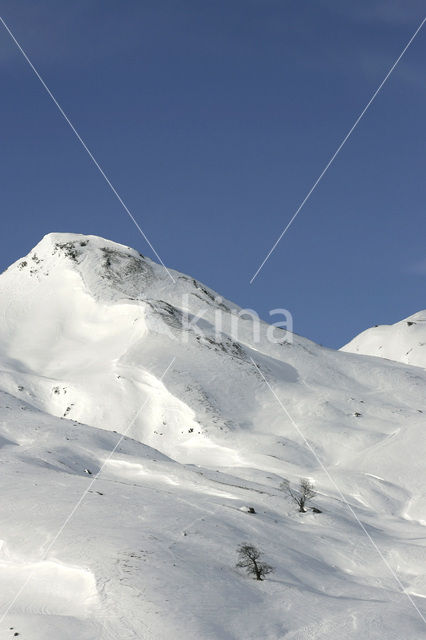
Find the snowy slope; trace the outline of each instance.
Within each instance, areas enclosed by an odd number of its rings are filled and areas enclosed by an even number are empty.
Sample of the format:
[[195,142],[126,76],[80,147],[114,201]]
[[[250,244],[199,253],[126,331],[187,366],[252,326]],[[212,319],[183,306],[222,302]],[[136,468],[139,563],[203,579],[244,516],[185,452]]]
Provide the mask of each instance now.
[[[25,638],[146,638],[314,640],[424,638],[425,558],[425,370],[385,360],[325,349],[301,337],[284,335],[281,344],[270,344],[263,324],[261,341],[253,341],[250,323],[241,323],[238,342],[228,330],[238,308],[188,276],[173,272],[174,284],[164,269],[128,248],[93,236],[52,234],[0,276],[0,414],[3,497],[0,513],[3,612],[18,584],[32,571],[33,577],[0,626],[5,638],[12,626]],[[258,545],[276,570],[264,583],[254,582],[234,568],[237,545],[245,541]],[[283,477],[295,482],[304,475],[313,478],[319,492],[315,503],[324,513],[300,514],[279,487]],[[103,463],[102,473],[57,541],[54,536]],[[182,320],[185,311],[205,313],[201,322],[188,328]],[[223,332],[218,338],[213,329],[220,310]],[[108,461],[121,432],[129,435]],[[240,509],[253,505],[256,515]]]
[[[253,469],[216,471],[179,464],[133,440],[125,439],[59,538],[52,540],[85,490],[90,487],[91,478],[83,470],[97,472],[118,440],[118,435],[45,415],[5,394],[0,394],[0,413],[3,443],[1,451],[2,477],[0,576],[1,605],[4,610],[23,583],[32,577],[0,625],[1,638],[9,638],[17,631],[23,639],[48,640],[151,638],[226,639],[326,638],[413,639],[424,637],[424,624],[396,585],[378,555],[341,501],[325,492],[315,501],[324,513],[300,515],[277,487],[281,477]],[[354,471],[346,479],[355,494],[350,501],[410,593],[424,593],[426,586],[420,575],[424,561],[424,526],[396,514],[407,496],[397,485]],[[254,582],[234,569],[236,546],[245,539],[258,545],[276,570],[264,583]],[[240,509],[250,504],[257,514],[248,514]],[[420,607],[424,600],[414,597]]]
[[342,351],[382,357],[409,364],[426,368],[426,311],[421,311],[393,325],[383,325],[371,328],[361,333],[343,347]]

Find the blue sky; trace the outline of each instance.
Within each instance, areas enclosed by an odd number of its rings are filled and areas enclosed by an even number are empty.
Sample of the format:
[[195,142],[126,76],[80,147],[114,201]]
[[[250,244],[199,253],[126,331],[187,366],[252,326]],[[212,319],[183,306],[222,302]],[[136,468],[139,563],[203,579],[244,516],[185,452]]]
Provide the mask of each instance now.
[[[45,1],[2,2],[3,16],[168,266],[192,275],[244,307],[253,307],[267,320],[269,309],[284,307],[293,313],[295,331],[327,346],[338,347],[372,324],[391,323],[426,307],[425,147],[424,143],[426,26],[422,31],[253,285],[249,279],[422,19],[422,2],[312,0],[300,3],[281,0],[235,0]],[[0,38],[0,68],[2,92],[2,235],[0,265],[2,269],[29,250],[46,232],[61,231],[97,234],[131,246],[151,257],[150,251],[63,120],[4,29]]]

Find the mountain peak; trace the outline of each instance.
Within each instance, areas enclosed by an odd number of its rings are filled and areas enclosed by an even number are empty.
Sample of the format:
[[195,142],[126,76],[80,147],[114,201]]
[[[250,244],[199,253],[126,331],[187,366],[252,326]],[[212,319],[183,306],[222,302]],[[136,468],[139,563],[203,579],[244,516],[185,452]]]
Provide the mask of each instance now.
[[381,357],[416,366],[426,368],[426,310],[422,310],[392,325],[379,325],[366,330],[354,338],[340,350],[341,351]]
[[[207,398],[203,389],[211,375],[222,376],[221,369],[238,378],[242,365],[257,385],[259,376],[248,355],[256,352],[268,354],[280,360],[284,353],[285,332],[281,331],[281,343],[271,343],[266,336],[267,325],[259,320],[260,336],[256,344],[250,319],[239,319],[238,308],[195,279],[176,272],[174,284],[164,268],[129,247],[94,236],[60,233],[51,233],[46,236],[23,258],[14,263],[0,278],[0,310],[7,319],[0,334],[0,360],[4,365],[0,378],[3,388],[12,394],[22,386],[25,401],[53,414],[112,429],[131,419],[143,397],[150,407],[138,419],[132,429],[134,438],[158,446],[158,433],[169,432],[169,438],[162,438],[163,450],[173,454],[188,438],[188,429],[200,436],[199,450],[207,446],[203,421],[215,429],[228,429],[233,422],[242,420],[237,414],[222,419],[214,398]],[[165,388],[160,378],[172,360],[182,358],[180,375],[175,377],[176,388],[171,394]],[[162,417],[160,429],[152,429],[152,411]],[[283,365],[289,380],[297,377],[292,365]],[[234,339],[232,331],[234,320],[238,320],[239,336]],[[199,409],[195,412],[192,405],[194,400]]]

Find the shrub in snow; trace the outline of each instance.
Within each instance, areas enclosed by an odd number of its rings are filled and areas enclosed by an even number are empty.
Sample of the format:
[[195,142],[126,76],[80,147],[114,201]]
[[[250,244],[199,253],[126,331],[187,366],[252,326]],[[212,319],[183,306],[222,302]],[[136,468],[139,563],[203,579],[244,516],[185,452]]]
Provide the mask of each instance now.
[[313,483],[308,479],[305,478],[300,480],[299,486],[297,490],[292,489],[288,480],[283,481],[280,486],[281,489],[287,492],[287,493],[291,498],[299,507],[299,512],[306,513],[307,509],[306,508],[307,503],[315,497],[316,493]]
[[264,576],[265,576],[273,571],[273,567],[266,563],[260,560],[261,552],[253,545],[245,543],[239,546],[237,550],[238,554],[238,561],[236,565],[239,568],[244,568],[249,575],[254,575],[256,580],[263,580]]
[[255,507],[243,506],[238,510],[245,512],[246,513],[255,514],[256,512],[254,508]]

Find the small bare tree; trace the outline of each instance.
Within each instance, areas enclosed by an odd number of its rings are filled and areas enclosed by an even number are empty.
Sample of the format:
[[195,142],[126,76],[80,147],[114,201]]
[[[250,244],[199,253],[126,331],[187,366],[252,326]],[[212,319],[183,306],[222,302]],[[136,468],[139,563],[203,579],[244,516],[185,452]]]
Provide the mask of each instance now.
[[257,580],[263,580],[264,576],[270,573],[274,570],[272,566],[260,560],[261,555],[261,551],[257,549],[254,545],[244,543],[239,546],[237,550],[239,559],[236,565],[239,568],[244,568],[249,575],[254,575]]
[[316,496],[316,492],[313,484],[308,478],[304,478],[300,480],[299,488],[296,490],[292,489],[288,480],[283,481],[280,486],[282,490],[286,491],[291,498],[299,507],[299,512],[306,513],[306,504],[310,501]]

